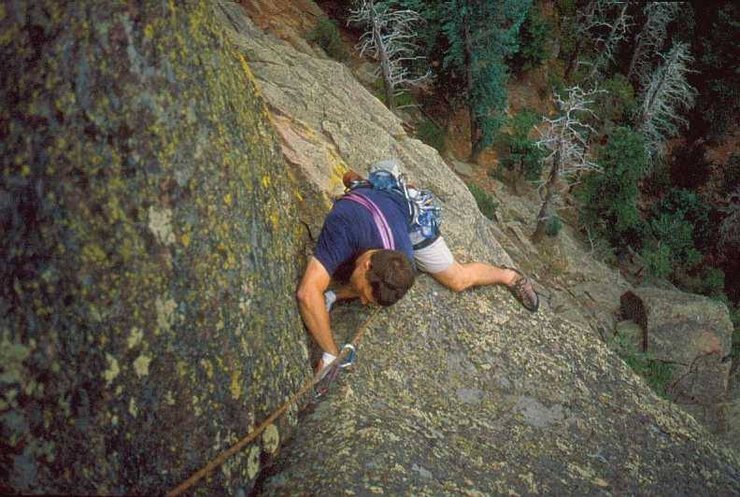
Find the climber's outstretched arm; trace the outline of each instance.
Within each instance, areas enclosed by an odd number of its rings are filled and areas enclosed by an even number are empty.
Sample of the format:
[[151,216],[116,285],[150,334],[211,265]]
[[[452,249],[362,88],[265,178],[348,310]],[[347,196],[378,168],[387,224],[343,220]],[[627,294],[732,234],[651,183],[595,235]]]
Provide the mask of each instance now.
[[306,268],[305,272],[296,292],[296,296],[300,313],[307,328],[323,351],[337,356],[339,352],[330,325],[330,318],[325,305],[324,294],[330,284],[331,278],[324,266],[316,258],[311,257]]

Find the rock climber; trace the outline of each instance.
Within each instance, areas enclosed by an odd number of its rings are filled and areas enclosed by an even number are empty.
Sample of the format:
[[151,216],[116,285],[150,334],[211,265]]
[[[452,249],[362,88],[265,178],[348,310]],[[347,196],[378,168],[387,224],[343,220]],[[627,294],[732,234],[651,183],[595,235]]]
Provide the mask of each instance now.
[[[429,274],[437,281],[452,291],[460,292],[471,287],[504,284],[524,307],[533,312],[537,312],[539,300],[530,280],[517,270],[479,262],[461,263],[455,260],[444,239],[438,231],[413,245],[409,231],[409,200],[396,192],[377,188],[352,171],[343,176],[349,193],[337,200],[325,220],[313,255],[310,259],[296,293],[300,313],[307,328],[324,353],[316,371],[321,371],[335,360],[340,353],[331,330],[329,312],[336,301],[359,299],[364,305],[373,304],[389,306],[401,299],[414,283],[415,269]],[[373,166],[370,170],[397,170],[398,165],[391,161],[381,161]],[[340,285],[336,290],[328,290],[332,279]]]

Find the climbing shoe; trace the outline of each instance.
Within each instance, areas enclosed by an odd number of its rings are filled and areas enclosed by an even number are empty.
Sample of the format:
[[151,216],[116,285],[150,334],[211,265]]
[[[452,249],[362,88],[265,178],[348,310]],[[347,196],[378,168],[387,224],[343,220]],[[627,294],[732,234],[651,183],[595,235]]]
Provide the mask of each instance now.
[[530,279],[517,270],[512,268],[506,268],[513,270],[517,275],[512,283],[507,287],[511,293],[522,305],[526,309],[532,312],[537,312],[539,305],[539,298],[534,288]]

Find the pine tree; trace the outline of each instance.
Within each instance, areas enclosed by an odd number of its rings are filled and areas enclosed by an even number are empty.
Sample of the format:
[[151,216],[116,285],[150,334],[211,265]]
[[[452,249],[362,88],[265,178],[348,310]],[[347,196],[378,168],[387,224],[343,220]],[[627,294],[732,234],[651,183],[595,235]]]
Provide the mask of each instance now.
[[608,240],[613,248],[622,249],[629,247],[640,249],[644,224],[638,208],[639,183],[646,173],[647,163],[644,140],[641,134],[626,127],[619,127],[610,135],[608,143],[599,155],[598,162],[602,169],[602,173],[588,175],[579,191],[579,198],[581,202],[580,217],[588,232]]
[[443,70],[461,75],[464,82],[463,94],[468,108],[471,131],[471,157],[474,161],[482,150],[492,143],[494,133],[502,123],[506,104],[506,85],[508,74],[505,58],[518,50],[518,32],[531,5],[531,0],[504,0],[495,2],[483,0],[456,0],[444,1],[430,2],[428,9],[439,25],[446,49],[443,61]]

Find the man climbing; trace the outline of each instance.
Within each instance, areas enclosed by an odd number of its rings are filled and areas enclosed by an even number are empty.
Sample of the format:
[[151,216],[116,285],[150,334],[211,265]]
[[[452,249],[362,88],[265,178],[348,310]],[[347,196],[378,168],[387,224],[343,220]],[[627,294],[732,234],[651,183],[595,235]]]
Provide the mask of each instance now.
[[[438,230],[416,230],[423,216],[413,215],[413,196],[409,197],[408,191],[419,192],[395,181],[399,174],[386,172],[398,167],[393,161],[382,161],[372,167],[379,173],[371,173],[370,182],[351,172],[345,175],[344,181],[350,192],[336,201],[324,222],[314,255],[310,259],[296,294],[300,313],[306,326],[324,353],[317,367],[318,372],[334,361],[339,351],[331,330],[329,312],[335,301],[359,298],[363,304],[392,305],[404,295],[414,283],[414,268],[427,273],[444,286],[456,292],[473,287],[500,284],[505,285],[526,309],[536,313],[539,303],[538,297],[529,279],[517,270],[476,262],[463,264],[456,261]],[[335,291],[328,290],[332,279],[343,284]],[[393,188],[384,188],[381,184],[385,178],[389,178]]]

